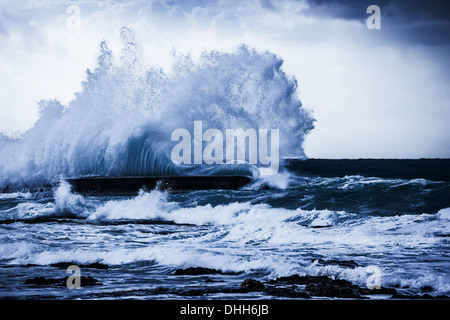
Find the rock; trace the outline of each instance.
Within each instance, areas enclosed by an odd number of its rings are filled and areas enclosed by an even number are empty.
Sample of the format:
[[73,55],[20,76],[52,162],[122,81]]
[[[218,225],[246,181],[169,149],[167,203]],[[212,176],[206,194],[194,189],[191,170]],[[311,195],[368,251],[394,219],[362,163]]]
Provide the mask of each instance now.
[[309,294],[305,292],[299,291],[294,288],[269,286],[265,289],[265,293],[268,295],[284,297],[295,298],[304,298],[306,299],[311,298]]
[[173,274],[178,275],[194,275],[213,274],[222,274],[222,271],[214,269],[209,268],[197,267],[189,267],[191,268],[181,269],[176,269],[175,273]]
[[432,292],[433,290],[433,288],[431,286],[427,285],[424,286],[420,288],[422,292]]
[[361,295],[371,295],[380,294],[393,295],[397,293],[397,290],[393,288],[389,288],[381,287],[379,289],[373,288],[375,289],[364,288],[360,288],[359,290]]
[[418,295],[407,295],[395,293],[396,294],[392,295],[391,299],[398,299],[417,300],[450,300],[450,297],[443,295],[436,296],[432,296],[428,294]]
[[[25,284],[30,284],[46,286],[56,285],[59,286],[67,286],[67,279],[70,277],[66,276],[68,277],[60,278],[50,278],[46,279],[45,277],[36,277],[31,279],[27,279],[25,280]],[[93,278],[90,276],[81,276],[80,279],[80,283],[81,287],[86,286],[102,285],[101,284],[98,280]]]
[[248,278],[244,280],[241,285],[241,289],[245,292],[259,291],[263,291],[265,287],[264,284],[257,280]]
[[305,290],[303,290],[312,296],[327,297],[354,298],[361,298],[361,295],[359,291],[359,287],[346,280],[338,280],[332,279],[326,276],[300,276],[296,274],[288,277],[281,277],[274,280],[269,281],[269,283],[274,284],[289,284],[306,285]]
[[308,282],[304,280],[308,277],[310,276],[304,276],[302,277],[297,274],[295,274],[293,275],[284,277],[280,277],[274,280],[269,280],[268,283],[273,284],[285,283],[290,284],[305,284]]
[[361,266],[353,260],[333,260],[335,259],[327,260],[319,259],[317,260],[312,260],[313,262],[316,261],[321,265],[337,265],[343,267],[355,268],[359,266]]
[[309,294],[313,296],[326,297],[353,298],[360,298],[361,296],[359,292],[359,287],[351,284],[344,280],[340,280],[345,282],[341,282],[338,280],[333,280],[329,279],[332,281],[318,282],[308,283],[306,286],[305,291],[310,293]]
[[56,285],[61,285],[63,279],[46,279],[46,278],[42,276],[43,277],[36,277],[32,279],[27,279],[25,280],[25,284],[46,285],[53,285],[58,284]]
[[[81,286],[88,286],[101,285],[98,280],[90,276],[84,277],[86,276],[81,276]],[[65,277],[64,279],[64,283],[66,284],[68,277]]]

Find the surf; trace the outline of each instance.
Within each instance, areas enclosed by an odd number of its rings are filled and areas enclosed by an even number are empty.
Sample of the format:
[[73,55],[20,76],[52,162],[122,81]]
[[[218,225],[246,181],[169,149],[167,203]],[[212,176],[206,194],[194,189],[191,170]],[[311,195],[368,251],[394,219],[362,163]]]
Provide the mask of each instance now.
[[[280,157],[287,156],[305,157],[302,146],[305,135],[313,128],[314,119],[298,99],[297,81],[283,71],[283,59],[269,52],[259,52],[244,45],[231,52],[204,52],[196,61],[188,54],[174,54],[172,70],[163,70],[154,62],[150,63],[143,58],[142,50],[135,40],[132,30],[124,27],[121,31],[123,47],[118,59],[105,40],[101,42],[95,70],[88,69],[81,89],[67,106],[54,99],[38,101],[40,116],[34,126],[17,138],[0,135],[0,153],[5,156],[0,159],[0,186],[37,186],[56,183],[62,178],[74,178],[98,176],[162,176],[191,174],[192,167],[174,164],[169,155],[173,147],[170,134],[177,128],[192,128],[195,121],[202,121],[204,129],[214,128],[223,132],[230,128],[280,129]],[[254,166],[246,164],[198,169],[213,174],[215,170],[232,174],[241,173],[244,166],[249,173],[253,171]]]

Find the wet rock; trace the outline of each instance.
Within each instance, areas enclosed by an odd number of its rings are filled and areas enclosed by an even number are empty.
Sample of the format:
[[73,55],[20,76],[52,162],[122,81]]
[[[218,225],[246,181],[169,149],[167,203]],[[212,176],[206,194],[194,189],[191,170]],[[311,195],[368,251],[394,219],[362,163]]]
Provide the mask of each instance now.
[[241,286],[241,290],[242,290],[245,292],[259,291],[263,291],[265,287],[264,284],[257,280],[253,279],[246,279],[242,282]]
[[305,279],[310,276],[300,276],[297,274],[295,274],[290,276],[280,277],[278,278],[273,280],[269,280],[268,283],[273,284],[300,284],[302,285],[307,283],[307,281],[305,281]]
[[281,277],[274,280],[269,281],[269,283],[274,284],[288,284],[305,285],[304,291],[312,296],[325,297],[354,298],[361,298],[361,295],[359,291],[359,287],[346,280],[338,280],[332,279],[326,276],[299,276],[298,274],[286,277]]
[[378,288],[371,289],[367,288],[360,288],[359,291],[361,295],[375,295],[379,294],[388,295],[393,295],[397,293],[397,290],[393,288],[389,288],[382,287]]
[[343,280],[334,280],[330,279],[326,281],[308,283],[306,286],[305,291],[311,293],[309,294],[313,296],[326,297],[352,298],[360,298],[359,287],[354,285],[347,281]]
[[[69,277],[59,278],[46,278],[42,276],[41,277],[37,277],[25,280],[25,284],[31,284],[45,286],[57,285],[58,286],[67,286],[67,281]],[[96,279],[90,276],[81,276],[80,279],[80,283],[81,287],[85,286],[89,286],[100,285],[102,284]]]
[[432,296],[428,294],[418,295],[408,295],[396,293],[393,295],[392,295],[391,299],[398,299],[417,300],[450,300],[450,297],[443,295],[436,296]]
[[433,290],[434,289],[430,286],[426,285],[426,286],[421,287],[421,291],[424,292],[432,292]]
[[282,287],[270,286],[265,289],[265,293],[268,295],[284,297],[293,298],[304,298],[306,299],[311,298],[309,294],[305,292],[296,290],[296,288],[288,287]]
[[25,280],[25,284],[29,284],[42,285],[46,286],[47,285],[53,285],[58,284],[56,285],[61,285],[63,279],[46,279],[46,278],[42,276],[43,277],[36,277],[31,279],[27,279]]
[[189,267],[191,268],[181,269],[176,269],[175,273],[173,274],[178,275],[195,275],[214,274],[222,274],[222,271],[220,270],[213,269],[209,268],[197,267]]
[[337,265],[342,267],[355,268],[359,266],[361,266],[353,260],[333,260],[335,259],[327,260],[319,259],[317,260],[311,260],[314,261],[312,262],[317,261],[318,264],[323,265]]

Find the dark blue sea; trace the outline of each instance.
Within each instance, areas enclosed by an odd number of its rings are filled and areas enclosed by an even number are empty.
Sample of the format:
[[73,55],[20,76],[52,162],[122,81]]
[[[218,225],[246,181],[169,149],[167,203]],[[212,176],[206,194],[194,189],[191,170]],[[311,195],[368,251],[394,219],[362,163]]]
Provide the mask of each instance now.
[[[263,291],[239,292],[220,288],[239,288],[245,279],[251,278],[264,283],[285,276],[326,276],[331,279],[343,279],[365,289],[376,275],[382,288],[394,288],[400,295],[450,296],[450,160],[309,160],[286,160],[277,175],[255,179],[252,183],[237,190],[217,190],[178,192],[153,190],[141,191],[134,196],[94,197],[72,193],[70,185],[62,179],[49,193],[20,191],[0,194],[0,298],[6,299],[286,299],[281,296]],[[69,275],[65,269],[72,264],[80,267],[81,275],[99,280],[97,284],[70,290],[66,285],[45,285],[26,282],[37,277],[60,279]],[[186,274],[178,271],[200,267],[211,271],[201,274]],[[391,295],[374,292],[367,297],[374,299],[389,299]]]
[[[38,101],[39,118],[29,130],[10,136],[0,133],[0,299],[264,299],[341,299],[368,296],[378,299],[397,297],[438,297],[450,295],[450,160],[429,159],[409,160],[348,160],[306,159],[303,143],[316,124],[312,112],[302,105],[296,79],[286,70],[281,57],[266,51],[260,52],[243,44],[233,52],[207,51],[195,60],[188,54],[174,54],[172,68],[167,70],[146,59],[131,30],[125,27],[121,29],[122,49],[118,53],[111,50],[106,41],[100,42],[96,68],[88,69],[79,90],[67,105],[53,99]],[[143,190],[127,196],[92,196],[76,193],[66,178],[189,175],[220,175],[250,175],[254,181],[236,190],[216,189],[176,192],[156,188]],[[183,166],[172,158],[179,132],[196,139],[207,149],[214,143],[214,158],[221,160],[228,148],[219,142],[228,129],[275,132],[270,141],[258,140],[259,156],[270,147],[271,160],[283,159],[275,175],[258,175],[266,163],[243,163],[189,166],[191,141],[186,142],[186,161]],[[82,283],[70,290],[67,277],[74,277]],[[195,123],[201,123],[203,132],[196,134]],[[257,153],[253,144],[246,160]],[[194,162],[198,151],[194,140]],[[215,132],[214,141],[207,133]]]

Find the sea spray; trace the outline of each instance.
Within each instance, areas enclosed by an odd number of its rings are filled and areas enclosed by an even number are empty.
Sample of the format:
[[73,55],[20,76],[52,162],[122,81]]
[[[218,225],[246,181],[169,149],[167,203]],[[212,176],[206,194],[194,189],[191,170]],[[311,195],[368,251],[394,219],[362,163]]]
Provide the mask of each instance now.
[[55,190],[54,194],[55,204],[55,214],[60,215],[69,215],[77,217],[84,217],[89,211],[90,207],[84,197],[80,195],[72,193],[71,190],[71,185],[65,181],[61,179],[59,187]]
[[[65,177],[186,174],[192,172],[171,162],[170,152],[174,145],[171,139],[171,134],[175,128],[192,128],[194,121],[202,121],[205,129],[216,128],[223,131],[227,129],[280,129],[280,156],[304,156],[302,145],[304,137],[313,127],[313,119],[303,107],[297,95],[297,81],[286,74],[282,67],[284,61],[270,52],[259,52],[244,45],[230,53],[216,51],[203,53],[197,63],[188,55],[174,55],[173,69],[167,72],[156,66],[150,66],[142,59],[142,51],[137,43],[131,30],[123,28],[121,33],[123,46],[119,61],[115,62],[114,55],[104,40],[100,44],[100,52],[95,70],[87,70],[81,91],[75,94],[75,98],[66,107],[56,100],[43,100],[39,102],[40,117],[33,127],[16,139],[0,137],[0,185],[38,185],[44,183],[57,183],[61,174]],[[229,166],[217,170],[225,171],[243,173],[242,167]],[[247,173],[252,175],[253,169],[249,164]],[[216,169],[209,168],[208,173]]]

